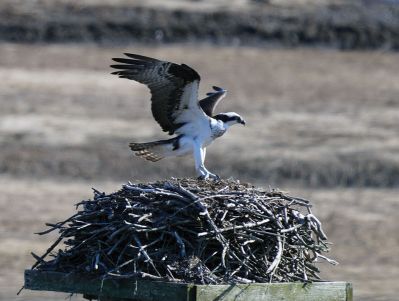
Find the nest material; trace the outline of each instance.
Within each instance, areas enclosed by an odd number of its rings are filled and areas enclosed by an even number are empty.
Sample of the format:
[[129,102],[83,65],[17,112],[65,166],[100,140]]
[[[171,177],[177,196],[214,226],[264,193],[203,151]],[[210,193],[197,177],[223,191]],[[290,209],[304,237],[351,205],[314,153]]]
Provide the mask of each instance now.
[[[147,278],[159,280],[205,284],[222,284],[231,283],[313,281],[319,280],[319,269],[313,264],[320,258],[336,264],[322,253],[329,250],[327,238],[318,219],[312,214],[309,201],[293,197],[278,191],[266,191],[233,181],[206,182],[189,179],[174,179],[150,184],[126,184],[118,192],[107,194],[94,190],[94,199],[77,203],[78,212],[66,220],[55,224],[47,224],[50,228],[39,235],[57,230],[61,235],[43,256],[32,255],[38,260],[32,268],[54,271],[84,273],[101,277]],[[53,252],[57,245],[62,242],[66,245],[65,249]]]

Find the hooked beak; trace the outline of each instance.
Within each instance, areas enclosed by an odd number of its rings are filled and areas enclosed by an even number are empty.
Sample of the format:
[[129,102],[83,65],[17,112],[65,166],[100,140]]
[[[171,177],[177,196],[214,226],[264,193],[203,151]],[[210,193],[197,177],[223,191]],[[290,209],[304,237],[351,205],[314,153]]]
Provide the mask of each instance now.
[[245,120],[242,119],[240,123],[241,124],[245,126],[246,124]]

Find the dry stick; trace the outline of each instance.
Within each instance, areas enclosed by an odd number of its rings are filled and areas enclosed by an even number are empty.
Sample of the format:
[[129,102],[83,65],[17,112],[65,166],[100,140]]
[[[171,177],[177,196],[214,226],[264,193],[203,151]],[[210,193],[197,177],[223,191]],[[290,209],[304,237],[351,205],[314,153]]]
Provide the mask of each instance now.
[[316,252],[316,256],[319,258],[321,258],[327,261],[328,262],[333,265],[338,265],[338,262],[327,257]]
[[161,276],[154,264],[152,260],[149,256],[147,252],[143,249],[141,242],[138,237],[134,234],[133,237],[138,246],[140,251],[143,255],[148,261],[151,265],[158,275],[160,278]]
[[207,208],[206,207],[200,200],[200,198],[188,190],[187,190],[184,188],[179,184],[178,186],[174,186],[169,183],[165,183],[165,188],[176,192],[181,194],[185,196],[192,202],[203,212],[207,212]]
[[297,224],[299,225],[295,225],[289,228],[283,229],[279,232],[283,233],[290,232],[295,230],[303,226],[302,224]]
[[[270,219],[266,219],[258,222],[248,223],[244,223],[243,225],[237,226],[232,226],[218,229],[218,233],[226,232],[227,231],[243,229],[248,229],[254,227],[259,226],[266,223],[270,222]],[[206,232],[202,232],[197,234],[198,237],[205,236],[216,233],[215,230],[214,231]]]
[[275,258],[272,263],[269,267],[266,272],[267,274],[271,274],[271,278],[269,279],[272,279],[274,272],[280,262],[283,251],[283,245],[281,241],[281,237],[279,236],[277,236],[277,243],[278,241],[277,248],[277,253]]
[[186,255],[185,245],[183,241],[176,231],[173,231],[173,233],[174,237],[175,235],[176,241],[178,244],[180,252],[180,256],[183,258],[187,256]]
[[182,197],[180,195],[168,192],[162,191],[160,191],[156,189],[145,189],[128,185],[123,185],[123,187],[129,190],[136,191],[144,193],[147,193],[164,197],[172,197],[184,202],[186,202],[186,200]]
[[115,242],[111,249],[107,252],[107,255],[111,255],[115,250],[129,235],[129,232],[128,234],[122,235],[122,236],[119,240]]
[[44,259],[41,257],[32,252],[30,254],[35,258],[38,263],[45,263]]
[[135,272],[137,273],[123,274],[109,273],[106,275],[112,276],[118,278],[137,278],[135,277],[143,278],[147,278],[155,280],[166,280],[164,277],[153,275],[149,273],[143,272]]
[[197,203],[202,212],[200,214],[205,216],[208,222],[217,236],[218,240],[222,243],[223,248],[226,248],[227,243],[225,238],[221,235],[219,230],[211,218],[207,209],[202,203],[197,196],[188,190],[184,189],[179,183],[178,188],[172,186],[171,189],[172,189],[181,193],[188,197],[192,202]]
[[61,222],[55,224],[51,224],[47,223],[45,224],[48,225],[54,228],[51,228],[42,232],[38,232],[34,234],[42,235],[47,234],[55,230],[60,228],[65,224],[70,221],[75,217],[79,215],[79,213],[77,213],[75,214],[69,218]]
[[322,240],[326,240],[327,238],[327,237],[321,227],[321,222],[312,214],[308,214],[306,217],[317,230],[318,232],[318,234]]
[[39,260],[30,268],[33,269],[39,264],[39,263],[43,261],[43,260],[57,245],[62,241],[63,237],[61,235],[47,250],[43,255],[39,257],[40,261]]
[[226,267],[226,262],[225,258],[228,250],[229,248],[229,244],[211,218],[207,209],[201,202],[198,197],[189,191],[185,189],[179,184],[179,191],[186,195],[191,201],[196,202],[198,201],[199,205],[202,210],[200,214],[205,216],[209,224],[212,228],[214,232],[216,235],[217,239],[221,244],[223,248],[221,260],[222,267]]

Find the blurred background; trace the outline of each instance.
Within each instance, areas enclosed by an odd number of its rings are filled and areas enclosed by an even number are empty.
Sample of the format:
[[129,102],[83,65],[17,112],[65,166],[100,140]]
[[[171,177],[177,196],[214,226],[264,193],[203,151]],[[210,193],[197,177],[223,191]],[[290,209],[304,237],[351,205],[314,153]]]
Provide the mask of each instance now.
[[[190,65],[202,75],[200,91],[203,96],[215,85],[228,89],[228,95],[217,111],[236,111],[246,119],[247,127],[235,127],[208,148],[207,167],[224,178],[233,178],[267,188],[278,188],[300,197],[309,198],[314,204],[314,211],[320,218],[333,245],[331,256],[341,263],[336,267],[321,265],[326,280],[354,282],[355,300],[398,300],[397,287],[399,276],[399,215],[399,53],[399,1],[395,0],[170,0],[129,0],[1,0],[0,8],[0,300],[66,300],[67,294],[24,291],[17,298],[16,294],[23,282],[23,270],[34,262],[29,252],[43,253],[55,236],[39,237],[33,233],[45,229],[44,222],[56,222],[73,215],[75,202],[92,197],[91,187],[108,192],[116,191],[126,181],[150,181],[172,177],[189,177],[194,175],[193,158],[163,160],[155,164],[134,157],[127,146],[130,141],[144,142],[167,137],[151,117],[148,89],[144,86],[110,75],[111,58],[130,52]],[[83,300],[81,296],[73,296],[71,300]]]

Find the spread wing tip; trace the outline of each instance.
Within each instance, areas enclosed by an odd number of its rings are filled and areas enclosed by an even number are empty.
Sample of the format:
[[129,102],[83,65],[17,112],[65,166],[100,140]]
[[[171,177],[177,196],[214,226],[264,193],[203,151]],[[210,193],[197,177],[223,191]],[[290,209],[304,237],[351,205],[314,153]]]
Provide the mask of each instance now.
[[213,86],[211,87],[215,90],[213,92],[209,92],[205,94],[208,96],[210,96],[218,94],[223,94],[227,92],[227,90],[223,88],[215,86]]
[[216,86],[212,86],[213,89],[218,92],[226,92],[228,91],[223,88]]
[[109,74],[116,75],[120,78],[125,78],[129,79],[129,76],[122,71],[114,71],[116,72],[112,72]]
[[207,97],[199,101],[199,103],[202,109],[208,116],[212,117],[214,113],[215,108],[222,98],[224,98],[227,92],[228,91],[224,89],[216,86],[212,86],[212,87],[214,91],[206,93]]
[[118,69],[125,69],[129,66],[127,65],[110,65],[111,68]]

